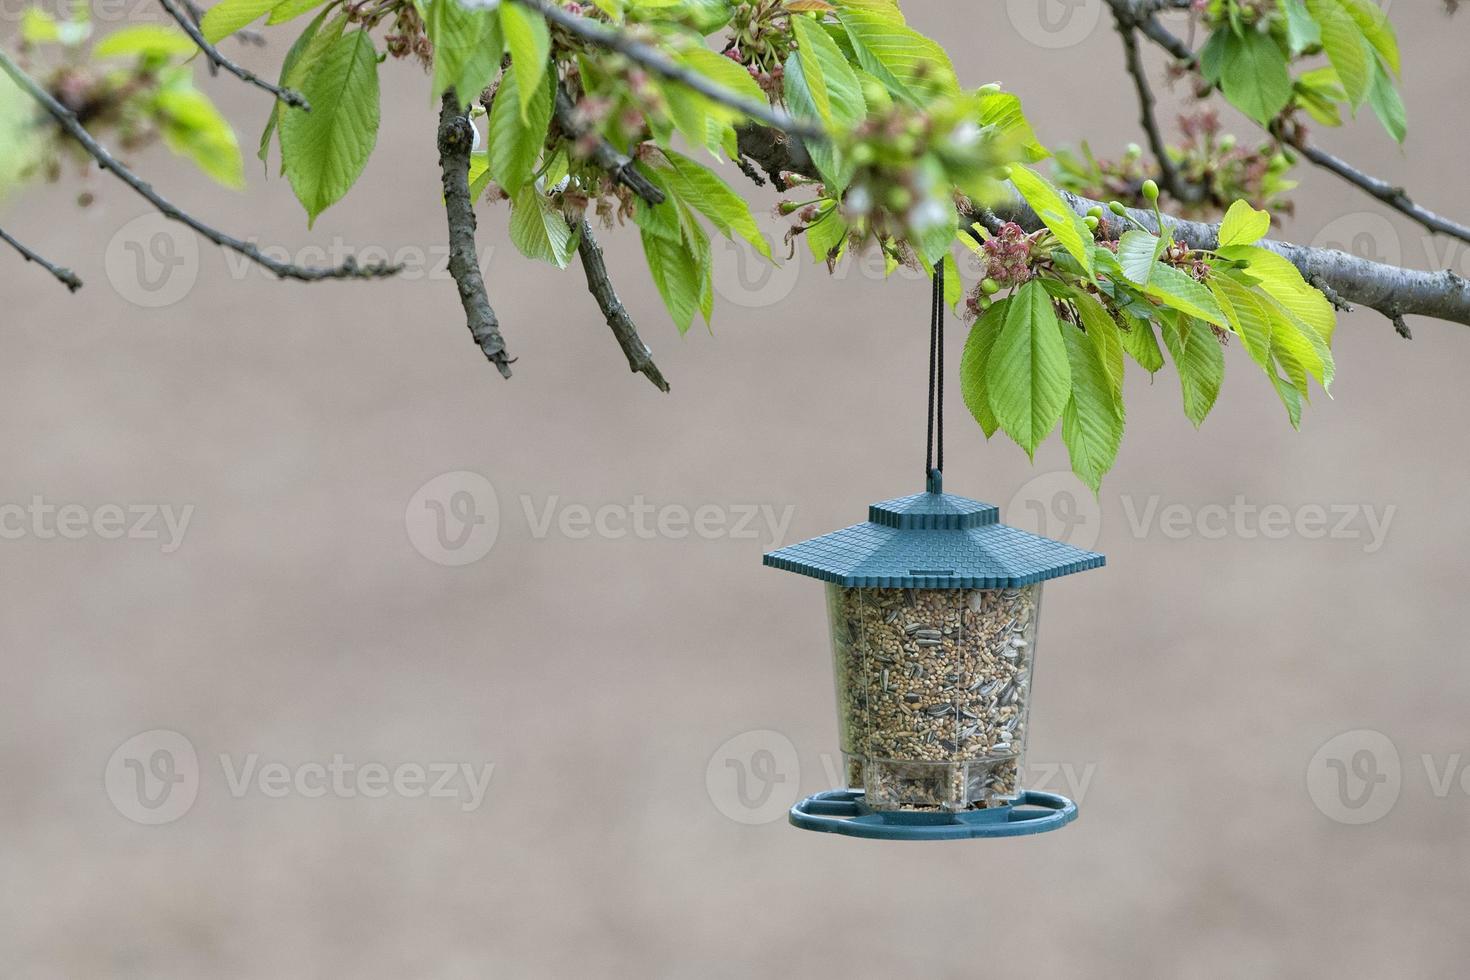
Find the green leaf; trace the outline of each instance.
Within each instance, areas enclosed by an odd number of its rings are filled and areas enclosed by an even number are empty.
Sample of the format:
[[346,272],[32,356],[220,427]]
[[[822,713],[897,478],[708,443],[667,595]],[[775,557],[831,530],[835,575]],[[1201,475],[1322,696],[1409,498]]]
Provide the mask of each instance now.
[[36,45],[59,42],[61,33],[61,25],[53,15],[35,6],[27,6],[21,18],[20,31],[21,39],[28,44]]
[[649,234],[664,238],[676,244],[681,242],[683,234],[681,227],[677,201],[672,199],[672,194],[663,177],[666,171],[650,168],[643,171],[648,180],[665,194],[666,201],[654,206],[641,198],[635,199],[634,220],[641,230]]
[[216,43],[250,24],[272,9],[281,0],[223,0],[207,10],[200,24],[201,32],[208,41]]
[[492,176],[489,170],[488,151],[472,151],[470,158],[470,163],[468,173],[468,180],[472,203],[477,203],[491,181]]
[[1141,287],[1146,286],[1158,264],[1158,260],[1165,247],[1165,240],[1146,231],[1135,229],[1124,233],[1120,240],[1117,255],[1118,261],[1125,276],[1132,282]]
[[430,0],[425,20],[426,30],[434,48],[432,94],[435,101],[451,87],[455,90],[462,109],[474,102],[499,72],[503,45],[498,18],[494,10],[482,7],[467,7],[458,0]]
[[213,179],[227,187],[240,188],[244,186],[242,157],[233,129],[206,95],[192,86],[187,75],[181,75],[182,84],[170,84],[156,95],[154,104],[165,143],[175,152],[190,158]]
[[680,334],[688,333],[695,314],[700,308],[702,291],[700,272],[693,254],[680,242],[671,241],[666,237],[650,233],[647,229],[641,229],[642,244],[651,276]]
[[1033,458],[1035,449],[1055,426],[1070,395],[1071,385],[1067,355],[1050,296],[1038,281],[1032,280],[1021,287],[1008,303],[1005,321],[988,359],[986,373],[990,405],[1000,426]]
[[953,198],[953,193],[942,191],[936,195],[931,189],[928,201],[919,209],[925,215],[922,225],[915,224],[911,242],[925,265],[930,268],[941,258],[950,253],[959,221],[959,216]]
[[511,240],[525,257],[550,263],[560,268],[566,268],[572,249],[572,232],[562,213],[531,183],[527,183],[511,198],[512,212],[509,230]]
[[1114,397],[1109,374],[1102,355],[1091,334],[1065,325],[1062,329],[1071,375],[1071,393],[1062,415],[1062,439],[1068,450],[1074,473],[1096,493],[1099,489],[1102,476],[1113,466],[1121,443],[1124,427],[1124,418],[1120,402]]
[[[707,100],[681,84],[665,79],[657,79],[654,83],[662,95],[669,117],[677,130],[691,146],[708,147],[710,139],[710,116]],[[672,132],[656,132],[657,141],[661,148],[672,148]]]
[[805,236],[814,261],[832,263],[839,257],[847,235],[847,226],[841,216],[839,207],[830,206],[823,216],[808,227]]
[[1121,409],[1123,401],[1124,366],[1122,332],[1112,314],[1090,293],[1080,290],[1075,290],[1071,299],[1079,314],[1083,326],[1096,348],[1097,353],[1107,375],[1112,395]]
[[1374,56],[1372,49],[1357,21],[1342,0],[1305,0],[1308,10],[1321,29],[1322,42],[1326,55],[1335,69],[1352,106],[1359,106],[1366,97],[1371,81],[1371,62]]
[[1251,287],[1227,272],[1211,277],[1209,285],[1231,325],[1231,329],[1241,337],[1248,354],[1265,369],[1269,370],[1271,345],[1271,317]]
[[1151,374],[1157,373],[1163,366],[1164,362],[1151,320],[1133,317],[1125,317],[1126,329],[1121,329],[1119,335],[1122,346],[1138,364]]
[[1294,429],[1299,429],[1300,425],[1302,409],[1302,399],[1300,393],[1294,388],[1290,382],[1284,379],[1273,369],[1268,369],[1267,373],[1281,401],[1286,408],[1290,422]]
[[[1272,359],[1274,363],[1285,372],[1287,385],[1297,394],[1299,401],[1307,399],[1309,391],[1309,381],[1306,368],[1294,354],[1292,345],[1288,341],[1287,332],[1284,327],[1279,338],[1273,337]],[[1270,301],[1265,301],[1268,307]]]
[[858,64],[881,81],[895,94],[917,104],[926,100],[933,91],[948,94],[958,92],[959,86],[950,58],[941,45],[881,13],[844,7],[838,16],[853,47]]
[[1233,245],[1252,245],[1268,233],[1270,226],[1270,215],[1265,211],[1258,211],[1242,200],[1237,200],[1232,204],[1220,226],[1218,245],[1223,247]]
[[811,18],[795,15],[791,20],[802,71],[818,115],[829,130],[844,132],[854,127],[866,117],[867,109],[860,82],[841,51],[826,32]]
[[1002,329],[1009,300],[997,301],[974,322],[968,336],[961,359],[960,373],[961,391],[964,402],[988,439],[993,435],[999,424],[991,408],[988,391],[987,366],[995,341]]
[[[307,52],[325,50],[324,36],[339,36],[346,23],[346,15],[339,15],[327,32],[322,32],[320,28],[329,11],[324,10],[311,21],[288,50],[282,64],[278,84],[283,87],[291,87],[308,66]],[[262,163],[268,165],[269,149],[281,115],[287,108],[278,101],[274,101],[266,124],[260,137],[257,156]]]
[[1010,169],[1010,179],[1027,203],[1068,252],[1091,275],[1093,270],[1091,251],[1093,236],[1081,217],[1068,206],[1064,198],[1049,182],[1024,166],[1014,165]]
[[1185,414],[1197,429],[1214,405],[1223,379],[1224,365],[1223,352],[1219,342],[1206,324],[1184,317],[1178,324],[1165,321],[1161,326],[1163,336],[1180,378]]
[[1375,62],[1368,100],[1376,115],[1386,130],[1396,142],[1402,143],[1406,137],[1407,125],[1406,112],[1404,104],[1382,64]]
[[1293,55],[1298,55],[1307,49],[1321,44],[1320,30],[1303,5],[1302,0],[1282,0],[1282,7],[1286,16],[1288,42]]
[[1370,0],[1340,0],[1341,4],[1354,21],[1366,40],[1394,73],[1399,74],[1401,70],[1399,49],[1395,33],[1385,10]]
[[[733,15],[734,11],[731,0],[678,0],[662,9],[648,11],[649,14],[662,14],[663,18],[687,24],[702,36],[712,34],[727,25]],[[635,5],[646,8],[651,5],[645,4]]]
[[[717,158],[722,148],[729,154],[737,141],[732,124],[744,118],[738,110],[714,101],[677,81],[660,79],[655,82],[667,103],[668,116],[690,145],[709,149]],[[678,56],[683,66],[713,82],[726,91],[748,102],[765,105],[767,97],[741,65],[702,46],[691,48]],[[656,114],[649,119],[661,148],[671,148],[670,135],[664,115]],[[795,55],[789,60],[795,65]]]
[[551,44],[549,30],[541,14],[526,10],[521,4],[506,2],[498,8],[504,44],[512,59],[511,69],[517,76],[522,116],[527,117],[533,99],[547,70]]
[[1222,28],[1213,31],[1198,53],[1201,76],[1212,85],[1220,86],[1228,46],[1233,36],[1231,30]]
[[[543,74],[530,100],[522,99],[519,91],[520,76],[510,71],[504,77],[491,106],[488,124],[488,141],[489,167],[491,175],[509,195],[514,196],[531,177],[546,140],[554,105],[554,82],[550,74]],[[523,105],[528,105],[528,112],[520,112]]]
[[683,241],[694,261],[696,280],[699,290],[699,309],[708,327],[712,317],[714,297],[712,273],[713,267],[713,258],[709,237],[696,219],[692,210],[681,201],[678,208]]
[[1331,304],[1321,292],[1305,282],[1296,266],[1282,256],[1262,248],[1253,246],[1230,246],[1219,250],[1217,254],[1223,258],[1246,262],[1246,273],[1260,281],[1260,288],[1303,322],[1313,328],[1326,343],[1331,343],[1336,323],[1336,314]]
[[299,89],[312,105],[312,112],[286,112],[279,121],[283,166],[292,188],[307,211],[309,227],[321,213],[345,195],[360,175],[376,143],[379,121],[379,92],[377,52],[367,31],[359,29],[335,38],[300,81]]
[[[1274,354],[1297,365],[1320,384],[1325,390],[1329,390],[1335,374],[1335,364],[1330,349],[1313,328],[1302,321],[1269,294],[1261,293],[1259,297],[1272,322],[1272,349]],[[1303,395],[1307,394],[1305,379],[1296,373],[1292,380],[1299,382],[1299,389]]]
[[1012,93],[986,90],[977,94],[980,126],[992,128],[1003,144],[1018,148],[1029,162],[1038,162],[1052,155],[1039,140],[1024,114],[1020,99]]
[[897,0],[835,0],[835,5],[842,10],[855,10],[865,12],[880,20],[901,25],[905,24],[906,20],[900,8]]
[[[832,194],[841,194],[846,188],[856,167],[836,142],[811,141],[805,145],[818,172]],[[783,74],[783,91],[788,109],[795,118],[817,120],[819,113],[806,78],[806,73],[797,54],[793,53],[786,62]]]
[[[697,47],[681,53],[679,59],[682,64],[705,76],[720,87],[749,102],[763,104],[768,101],[763,91],[744,67],[734,61],[706,48]],[[737,118],[739,114],[733,109],[705,100],[715,110]]]
[[272,26],[287,22],[322,5],[325,0],[280,0],[272,9],[266,22],[268,26]]
[[951,255],[947,255],[942,270],[944,300],[952,310],[957,308],[958,304],[964,297],[965,288],[956,264]]
[[1337,127],[1342,125],[1342,118],[1337,104],[1348,100],[1343,90],[1335,69],[1327,65],[1303,73],[1294,80],[1294,96],[1298,104],[1309,113],[1314,120],[1325,126]]
[[1160,300],[1170,307],[1189,315],[1223,327],[1227,325],[1225,318],[1208,289],[1190,275],[1164,263],[1157,263],[1145,290],[1146,295]]
[[[77,47],[90,38],[92,33],[92,23],[88,15],[87,5],[77,3],[71,14],[64,19],[59,19],[36,6],[25,6],[20,19],[20,33],[22,40],[29,44],[59,44],[65,47]],[[14,12],[7,11],[8,16]]]
[[1266,125],[1290,102],[1292,87],[1286,57],[1277,43],[1270,35],[1251,30],[1240,36],[1228,31],[1217,32],[1215,36],[1224,36],[1219,65],[1221,88],[1227,100],[1253,120]]
[[93,47],[93,54],[98,58],[138,56],[168,58],[193,56],[198,50],[194,41],[180,30],[160,25],[146,24],[123,28],[109,35]]
[[681,201],[699,211],[727,238],[737,235],[746,240],[766,259],[774,260],[769,244],[759,228],[747,202],[715,173],[687,157],[672,151],[664,151],[672,166],[659,169],[669,190]]

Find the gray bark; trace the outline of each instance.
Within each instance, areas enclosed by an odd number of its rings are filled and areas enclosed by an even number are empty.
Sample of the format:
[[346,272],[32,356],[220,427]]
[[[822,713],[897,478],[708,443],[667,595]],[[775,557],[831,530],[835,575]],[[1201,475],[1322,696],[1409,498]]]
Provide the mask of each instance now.
[[438,132],[438,144],[449,239],[449,271],[456,284],[471,335],[486,357],[506,379],[510,377],[513,359],[508,356],[496,315],[490,304],[479,263],[475,236],[477,222],[469,187],[468,174],[473,141],[472,123],[460,109],[456,93],[451,88],[442,98]]

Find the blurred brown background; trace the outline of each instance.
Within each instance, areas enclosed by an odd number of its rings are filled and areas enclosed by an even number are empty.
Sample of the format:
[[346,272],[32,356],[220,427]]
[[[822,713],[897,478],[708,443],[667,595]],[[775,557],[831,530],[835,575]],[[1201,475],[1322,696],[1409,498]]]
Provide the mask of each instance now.
[[[1342,319],[1335,400],[1317,397],[1295,434],[1266,382],[1234,348],[1220,405],[1198,434],[1182,416],[1175,376],[1133,377],[1124,453],[1096,503],[1073,481],[1055,436],[1031,466],[1012,444],[985,444],[950,385],[947,489],[1000,502],[1010,522],[1036,528],[1037,503],[1109,556],[1108,568],[1048,587],[1031,751],[1034,775],[1083,803],[1075,826],[1037,839],[940,845],[881,844],[797,832],[781,816],[792,797],[826,788],[836,736],[822,597],[815,582],[760,568],[768,521],[739,525],[746,504],[792,514],[785,543],[862,519],[869,501],[921,489],[925,285],[848,270],[834,279],[802,262],[772,275],[725,250],[715,331],[677,338],[645,276],[633,233],[604,235],[616,281],[674,387],[669,397],[629,372],[573,268],[563,273],[524,261],[505,240],[503,209],[482,220],[492,295],[518,365],[506,384],[473,348],[438,256],[443,234],[426,80],[406,64],[387,64],[381,140],[363,182],[309,232],[287,185],[249,165],[249,194],[220,192],[159,150],[136,162],[165,189],[220,226],[290,250],[336,242],[426,257],[399,282],[282,286],[204,243],[126,227],[145,207],[117,183],[97,179],[94,207],[74,208],[75,185],[39,189],[6,206],[4,227],[81,272],[89,287],[74,297],[6,251],[0,331],[0,504],[78,505],[88,518],[149,504],[191,515],[181,538],[48,535],[12,508],[0,546],[0,975],[18,977],[736,977],[813,975],[971,977],[996,969],[1065,976],[1462,976],[1470,945],[1463,926],[1470,897],[1470,732],[1463,624],[1470,518],[1464,506],[1470,331],[1421,319],[1409,344],[1371,311]],[[915,25],[948,43],[967,82],[1003,81],[1021,94],[1045,141],[1116,153],[1137,127],[1118,43],[1099,1],[907,5]],[[1410,139],[1401,153],[1369,116],[1319,140],[1445,213],[1470,218],[1462,108],[1469,23],[1426,0],[1392,6],[1403,42]],[[1428,239],[1330,176],[1302,169],[1298,216],[1275,234],[1470,273],[1465,247]],[[314,792],[334,755],[346,766],[495,765],[483,800],[395,789]],[[640,502],[667,520],[708,505],[704,534],[615,532]],[[207,79],[251,147],[267,106],[259,92]],[[1289,515],[1284,536],[1216,519],[1236,498]],[[433,500],[469,541],[440,551]],[[279,34],[268,51],[231,49],[270,70],[291,39]],[[604,513],[605,530],[580,536],[576,505]],[[257,769],[303,778],[277,799]],[[951,322],[949,364],[958,365],[965,330]]]

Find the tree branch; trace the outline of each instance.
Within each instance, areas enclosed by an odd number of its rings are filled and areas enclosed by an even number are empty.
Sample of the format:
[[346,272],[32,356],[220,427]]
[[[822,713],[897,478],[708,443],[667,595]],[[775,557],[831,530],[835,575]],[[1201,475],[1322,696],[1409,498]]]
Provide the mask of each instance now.
[[0,241],[4,241],[17,251],[26,261],[38,264],[69,289],[73,293],[82,287],[83,283],[70,269],[56,265],[35,252],[0,228]]
[[222,55],[204,36],[190,13],[183,9],[173,0],[159,0],[160,4],[178,25],[183,29],[206,56],[213,67],[222,68],[242,81],[268,92],[283,103],[310,112],[310,105],[304,97],[295,91],[280,87],[265,80]]
[[1173,161],[1168,152],[1155,115],[1156,102],[1142,60],[1135,21],[1124,14],[1120,3],[1113,7],[1115,27],[1122,40],[1127,70],[1134,80],[1140,112],[1140,123],[1159,168],[1161,187],[1174,199],[1186,203],[1198,199],[1198,189],[1182,180]]
[[607,140],[599,135],[592,134],[591,128],[577,124],[575,105],[559,85],[556,92],[555,111],[557,120],[562,130],[575,142],[585,142],[590,138],[596,141],[592,146],[591,157],[596,164],[611,173],[615,180],[623,184],[648,203],[657,205],[665,201],[665,195],[637,169],[635,161],[620,152]]
[[455,91],[451,87],[442,97],[437,137],[450,250],[449,270],[456,283],[471,335],[489,361],[495,365],[503,377],[510,378],[513,359],[508,356],[495,312],[489,302],[483,277],[480,270],[475,238],[477,223],[469,188],[468,175],[473,139],[472,123],[460,109]]
[[727,106],[756,121],[807,139],[826,140],[828,135],[819,127],[799,121],[767,104],[744,99],[712,81],[702,74],[678,64],[663,52],[634,38],[618,29],[573,13],[547,0],[513,0],[519,4],[537,12],[549,22],[585,42],[620,53],[649,71],[669,80],[677,82],[720,104]]
[[[1402,320],[1404,315],[1422,315],[1470,326],[1470,281],[1448,269],[1438,272],[1407,269],[1362,258],[1337,250],[1310,247],[1264,239],[1259,246],[1287,258],[1301,272],[1302,276],[1338,302],[1355,303],[1372,308],[1392,320],[1401,334],[1407,329]],[[1219,225],[1163,216],[1176,239],[1197,250],[1218,248]],[[1017,198],[992,211],[1000,220],[1012,220],[1028,230],[1040,229],[1044,224],[1024,202]],[[1078,215],[1104,204],[1061,190],[1062,196]],[[1129,214],[1153,232],[1160,230],[1152,211],[1129,209]],[[971,220],[984,220],[982,212],[966,216]]]
[[15,64],[4,51],[0,49],[0,67],[32,98],[43,107],[70,136],[105,170],[111,172],[151,204],[164,217],[183,224],[210,241],[243,255],[281,278],[307,282],[331,279],[367,279],[391,276],[402,267],[381,262],[360,267],[352,257],[335,267],[310,267],[276,260],[260,251],[255,245],[226,235],[178,208],[111,155],[80,123],[75,115]]
[[[1422,315],[1470,326],[1470,281],[1449,270],[1430,272],[1408,269],[1360,258],[1344,252],[1266,240],[1259,245],[1286,258],[1295,265],[1307,281],[1343,301],[1370,307],[1388,316]],[[741,131],[741,151],[769,173],[788,171],[808,175],[810,165],[800,144],[753,131]],[[1218,247],[1218,225],[1164,216],[1177,239],[1198,250]],[[992,210],[1000,220],[1013,220],[1031,232],[1044,226],[1042,221],[1018,198]],[[1063,197],[1078,215],[1103,204],[1062,190]],[[1129,210],[1147,229],[1159,230],[1152,211]],[[985,211],[975,211],[964,216],[965,224],[986,219]]]
[[[1361,171],[1343,159],[1311,145],[1301,131],[1286,133],[1281,126],[1264,127],[1273,138],[1294,148],[1313,164],[1334,174],[1429,230],[1470,243],[1470,228],[1446,218],[1415,203],[1402,188]],[[1150,16],[1138,21],[1139,29],[1156,44],[1190,68],[1198,67],[1198,58],[1185,43]],[[1128,7],[1130,0],[1108,0],[1116,15],[1120,7]]]
[[579,224],[568,221],[580,234],[578,249],[590,292],[596,300],[628,362],[631,371],[645,375],[660,390],[667,393],[671,388],[652,358],[650,349],[642,340],[633,321],[616,293],[607,271],[602,252],[594,236],[590,223],[584,217]]
[[[748,159],[760,165],[777,190],[785,191],[786,185],[781,173],[788,172],[803,174],[813,173],[815,169],[805,145],[798,139],[775,129],[762,126],[746,125],[737,128],[737,141],[742,163]],[[743,165],[741,170],[750,176]]]
[[1401,187],[1396,187],[1381,179],[1363,172],[1339,157],[1311,145],[1304,134],[1298,131],[1289,136],[1278,137],[1297,150],[1312,163],[1335,174],[1391,208],[1412,219],[1427,229],[1470,243],[1470,227],[1454,222],[1416,204]]

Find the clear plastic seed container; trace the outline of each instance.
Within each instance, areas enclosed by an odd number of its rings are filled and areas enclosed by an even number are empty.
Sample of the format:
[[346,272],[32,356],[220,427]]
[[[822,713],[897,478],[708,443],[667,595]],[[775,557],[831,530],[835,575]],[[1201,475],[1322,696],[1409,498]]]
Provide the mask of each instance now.
[[851,588],[828,585],[841,746],[851,787],[864,789],[867,805],[876,810],[959,811],[1013,802],[1020,792],[1041,585],[991,590]]

